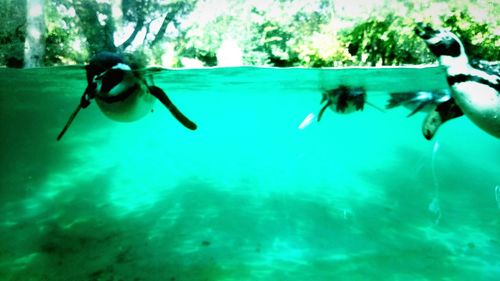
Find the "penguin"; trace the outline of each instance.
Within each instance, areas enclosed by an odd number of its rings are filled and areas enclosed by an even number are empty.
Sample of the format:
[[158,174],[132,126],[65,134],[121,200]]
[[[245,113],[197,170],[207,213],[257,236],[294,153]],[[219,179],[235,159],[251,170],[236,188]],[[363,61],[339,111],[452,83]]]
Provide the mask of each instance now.
[[454,118],[458,117],[457,113],[461,112],[480,128],[495,137],[500,138],[500,74],[492,68],[485,67],[483,68],[471,66],[468,57],[461,41],[456,35],[449,31],[444,29],[434,29],[430,26],[422,23],[418,23],[414,30],[416,35],[423,39],[430,50],[437,58],[440,64],[446,68],[447,80],[452,98],[448,101],[437,106],[424,121],[423,132],[426,138],[431,139],[438,127],[445,121]]
[[344,85],[340,85],[340,86],[334,89],[327,90],[322,93],[322,99],[320,103],[321,104],[325,103],[319,112],[317,118],[317,122],[320,121],[325,110],[329,107],[335,112],[342,114],[347,114],[352,113],[356,111],[363,111],[365,103],[383,112],[384,111],[366,100],[366,90],[362,87],[355,87],[351,88]]
[[70,117],[60,133],[57,137],[58,142],[65,133],[80,110],[88,107],[93,99],[95,100],[98,106],[105,115],[113,120],[123,122],[130,122],[135,121],[143,117],[152,110],[153,105],[156,100],[160,101],[183,126],[191,130],[197,130],[197,125],[186,117],[172,102],[167,95],[162,89],[147,82],[142,74],[144,70],[140,69],[139,65],[128,63],[124,56],[120,54],[108,52],[100,52],[93,57],[85,68],[86,72],[87,86],[83,94],[77,107]]
[[321,104],[325,103],[319,112],[317,119],[318,123],[320,121],[325,110],[329,107],[335,112],[345,114],[351,113],[357,111],[361,111],[364,109],[364,105],[366,101],[366,91],[361,87],[350,88],[346,86],[342,85],[337,88],[324,91],[322,94],[322,99],[320,103]]

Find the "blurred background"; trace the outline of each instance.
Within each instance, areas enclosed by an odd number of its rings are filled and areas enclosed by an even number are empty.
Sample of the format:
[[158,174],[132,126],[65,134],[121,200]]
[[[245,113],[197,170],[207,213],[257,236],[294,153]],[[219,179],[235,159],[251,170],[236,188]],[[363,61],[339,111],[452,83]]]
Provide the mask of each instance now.
[[416,40],[412,30],[416,21],[423,21],[450,28],[462,38],[470,57],[491,61],[499,61],[500,32],[499,25],[500,3],[493,0],[428,1],[389,0],[381,1],[349,0],[306,0],[300,1],[278,0],[196,0],[170,1],[148,0],[55,0],[51,1],[35,0],[0,0],[0,65],[11,67],[30,67],[75,64],[83,64],[96,52],[103,50],[134,53],[148,59],[149,63],[170,67],[188,67],[250,65],[287,67],[292,66],[370,66],[416,64],[433,62],[434,58],[420,40]]

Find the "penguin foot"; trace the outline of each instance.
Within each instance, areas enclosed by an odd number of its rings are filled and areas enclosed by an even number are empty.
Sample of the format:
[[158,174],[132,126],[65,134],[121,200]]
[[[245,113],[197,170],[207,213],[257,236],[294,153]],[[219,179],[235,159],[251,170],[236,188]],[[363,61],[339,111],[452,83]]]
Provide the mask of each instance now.
[[437,131],[440,126],[447,121],[464,115],[462,111],[455,102],[453,98],[450,99],[436,106],[436,108],[429,113],[426,117],[423,124],[422,131],[424,136],[427,140],[431,140]]
[[428,114],[424,120],[422,128],[422,132],[424,136],[427,140],[431,140],[437,131],[444,121],[442,119],[439,113],[435,109]]

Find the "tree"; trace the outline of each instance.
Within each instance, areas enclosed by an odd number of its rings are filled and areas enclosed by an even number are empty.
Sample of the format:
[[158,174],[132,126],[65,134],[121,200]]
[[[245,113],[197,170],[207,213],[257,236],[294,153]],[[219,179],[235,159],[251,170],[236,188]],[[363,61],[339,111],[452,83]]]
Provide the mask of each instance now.
[[91,55],[95,54],[100,51],[108,51],[115,52],[117,48],[114,43],[113,37],[115,30],[115,25],[111,11],[111,5],[108,3],[97,3],[96,1],[88,0],[73,0],[73,6],[80,24],[81,30],[86,40],[86,47]]
[[24,53],[24,67],[30,68],[43,66],[43,61],[45,49],[45,19],[43,0],[26,0],[27,4],[26,25],[26,33]]
[[495,35],[495,30],[488,24],[475,21],[466,10],[460,10],[454,9],[450,14],[441,17],[444,26],[450,28],[452,32],[453,32],[459,36],[469,57],[472,59],[478,59],[490,61],[500,61],[500,53],[498,50],[498,46],[500,46],[500,36]]
[[[347,12],[340,1],[326,0],[295,1],[289,0],[254,1],[234,0],[173,0],[169,1],[153,0],[38,0],[44,3],[45,28],[39,25],[38,29],[42,35],[37,46],[44,41],[43,64],[48,65],[83,63],[92,55],[103,50],[140,54],[151,63],[165,64],[168,56],[169,66],[182,66],[182,58],[197,59],[207,66],[217,65],[216,53],[223,54],[221,46],[235,46],[242,54],[242,62],[247,65],[302,66],[319,67],[359,65],[377,66],[427,63],[435,60],[423,43],[414,35],[415,18],[420,18],[435,25],[449,27],[460,36],[470,57],[489,60],[499,60],[499,36],[495,33],[499,22],[493,19],[498,12],[494,6],[483,7],[474,0],[464,0],[466,6],[484,10],[485,17],[474,17],[453,1],[431,1],[388,0],[367,5],[363,13]],[[0,0],[0,65],[23,67],[25,42],[29,46],[26,0]],[[42,53],[30,56],[40,58]]]
[[[79,63],[85,61],[87,57],[91,56],[101,51],[124,52],[130,52],[141,51],[154,59],[154,49],[160,47],[162,42],[173,40],[170,36],[179,37],[180,19],[190,13],[197,0],[181,0],[164,2],[159,0],[133,0],[111,1],[81,0],[52,0],[47,2],[48,8],[47,55],[44,59],[49,63],[63,63],[69,60]],[[173,34],[168,29],[169,25],[174,30],[179,32]],[[118,34],[126,34],[122,41]],[[153,24],[159,27],[157,29],[153,28]]]
[[[121,9],[123,16],[121,23],[117,22],[112,13],[112,2],[98,2],[94,0],[73,0],[73,6],[80,22],[80,26],[83,34],[87,42],[87,48],[91,55],[101,51],[108,51],[112,52],[121,51],[125,51],[132,43],[140,32],[145,28],[146,22],[150,18],[147,18],[152,5],[151,1],[147,0],[131,1],[133,0],[123,0],[121,3]],[[129,36],[119,45],[114,41],[114,35],[117,31],[117,27],[120,23],[125,26],[134,25],[133,30]]]
[[375,66],[378,65],[390,65],[417,64],[432,58],[424,44],[418,40],[414,34],[413,29],[415,25],[415,21],[406,19],[402,17],[391,14],[382,19],[373,18],[358,24],[344,33],[344,39],[350,54],[356,59],[354,64]]
[[0,65],[5,65],[9,67],[15,67],[19,68],[23,67],[24,57],[24,45],[26,33],[26,1],[4,0],[0,0]]

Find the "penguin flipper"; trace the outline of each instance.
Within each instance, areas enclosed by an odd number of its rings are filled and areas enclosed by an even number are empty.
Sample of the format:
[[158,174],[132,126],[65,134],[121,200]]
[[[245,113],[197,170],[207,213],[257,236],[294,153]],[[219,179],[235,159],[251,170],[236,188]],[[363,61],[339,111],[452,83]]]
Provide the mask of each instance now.
[[431,102],[429,101],[424,101],[420,103],[411,113],[406,116],[409,117],[410,117],[420,111]]
[[319,122],[321,119],[323,114],[327,107],[329,107],[332,103],[329,99],[326,104],[322,107],[319,113],[317,118],[317,122]]
[[90,101],[94,98],[95,92],[96,84],[90,81],[82,96],[79,104],[75,110],[71,115],[66,124],[62,130],[59,134],[57,138],[57,141],[59,141],[65,133],[66,131],[69,127],[78,113],[82,108],[84,109],[90,105]]
[[440,104],[433,110],[428,114],[424,121],[422,129],[424,136],[427,140],[431,140],[437,131],[440,126],[447,121],[464,115],[462,111],[455,102],[453,98],[450,99]]
[[59,141],[63,136],[71,124],[78,113],[82,107],[80,104],[79,104],[73,113],[72,113],[63,129],[62,130],[59,134],[57,138],[57,141]]
[[395,107],[402,106],[406,103],[415,99],[416,95],[416,93],[412,92],[398,92],[396,93],[390,93],[390,99],[388,100],[388,104],[386,105],[386,109],[390,109]]
[[368,101],[364,102],[369,105],[379,111],[383,113],[385,113],[387,112],[378,106]]
[[164,106],[168,108],[171,113],[182,125],[191,130],[195,130],[197,129],[197,125],[190,120],[183,114],[179,111],[179,110],[171,101],[163,90],[158,87],[154,86],[148,86],[148,88],[149,92],[161,102]]

